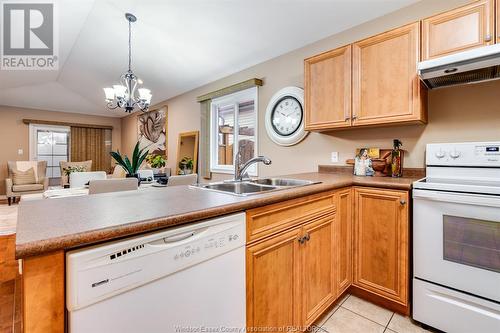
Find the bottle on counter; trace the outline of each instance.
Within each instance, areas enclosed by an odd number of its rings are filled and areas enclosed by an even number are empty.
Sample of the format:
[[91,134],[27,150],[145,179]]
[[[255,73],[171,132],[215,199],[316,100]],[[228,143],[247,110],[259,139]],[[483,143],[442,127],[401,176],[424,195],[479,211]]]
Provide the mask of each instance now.
[[391,167],[392,171],[392,177],[402,177],[402,172],[401,153],[401,149],[402,143],[399,139],[394,139],[393,142],[392,159],[392,163]]

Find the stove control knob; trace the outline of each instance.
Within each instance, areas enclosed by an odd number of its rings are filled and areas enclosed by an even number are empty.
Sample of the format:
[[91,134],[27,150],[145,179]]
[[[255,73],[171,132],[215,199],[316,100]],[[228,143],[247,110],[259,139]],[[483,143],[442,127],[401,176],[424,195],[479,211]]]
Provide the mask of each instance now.
[[454,159],[456,159],[460,157],[461,155],[462,154],[458,151],[454,150],[453,152],[450,152],[450,157]]
[[438,159],[440,159],[444,158],[446,154],[441,150],[440,150],[436,152],[435,155]]

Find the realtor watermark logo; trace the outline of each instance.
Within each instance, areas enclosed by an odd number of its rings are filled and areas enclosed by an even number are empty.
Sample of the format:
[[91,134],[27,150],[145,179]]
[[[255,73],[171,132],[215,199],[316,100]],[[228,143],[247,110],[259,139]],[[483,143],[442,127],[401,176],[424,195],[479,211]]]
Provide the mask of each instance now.
[[55,4],[52,2],[46,2],[2,1],[0,15],[2,23],[0,69],[5,70],[58,70],[58,32],[57,17],[55,14]]

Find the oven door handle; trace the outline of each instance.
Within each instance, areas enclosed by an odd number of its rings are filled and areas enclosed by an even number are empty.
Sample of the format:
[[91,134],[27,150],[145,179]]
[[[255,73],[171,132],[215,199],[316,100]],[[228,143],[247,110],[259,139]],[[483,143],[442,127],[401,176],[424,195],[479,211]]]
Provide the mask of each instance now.
[[427,190],[413,189],[413,198],[417,200],[427,200],[445,202],[481,206],[496,207],[500,208],[500,196],[465,193],[458,193]]

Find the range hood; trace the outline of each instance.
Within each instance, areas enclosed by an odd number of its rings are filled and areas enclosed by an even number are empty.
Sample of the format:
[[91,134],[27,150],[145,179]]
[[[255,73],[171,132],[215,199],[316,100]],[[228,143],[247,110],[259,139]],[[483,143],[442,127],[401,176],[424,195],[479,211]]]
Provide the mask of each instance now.
[[469,50],[454,54],[433,59],[418,63],[418,73],[420,78],[429,89],[433,89],[466,84],[474,83],[496,79],[500,79],[500,43]]

